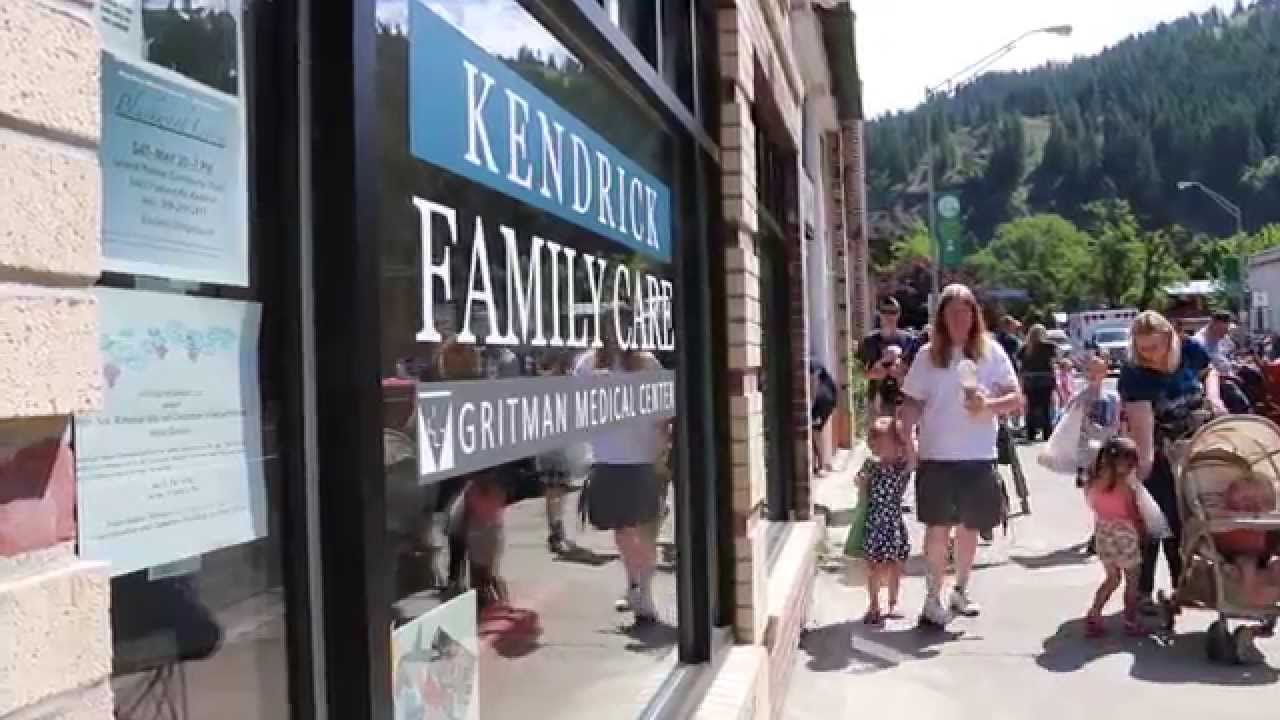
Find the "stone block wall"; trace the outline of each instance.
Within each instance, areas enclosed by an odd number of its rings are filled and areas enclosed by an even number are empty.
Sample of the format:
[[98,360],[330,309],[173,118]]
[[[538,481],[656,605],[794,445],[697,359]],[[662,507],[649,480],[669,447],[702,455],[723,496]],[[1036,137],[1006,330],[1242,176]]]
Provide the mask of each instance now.
[[91,289],[99,273],[100,175],[97,156],[99,133],[99,47],[88,0],[4,0],[0,5],[0,161],[0,387],[0,517],[0,719],[101,720],[112,718],[109,580],[103,568],[75,557],[75,459],[69,444],[71,414],[98,409],[102,393],[95,304]]

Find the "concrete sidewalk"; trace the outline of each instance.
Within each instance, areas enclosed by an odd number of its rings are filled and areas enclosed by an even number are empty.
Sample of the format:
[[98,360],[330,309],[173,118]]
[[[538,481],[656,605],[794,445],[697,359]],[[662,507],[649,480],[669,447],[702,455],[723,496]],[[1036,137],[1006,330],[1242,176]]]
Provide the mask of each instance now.
[[[923,563],[919,555],[921,528],[908,516],[914,547],[902,593],[902,610],[907,617],[876,631],[858,622],[866,607],[865,589],[845,586],[841,562],[826,562],[818,577],[810,629],[804,636],[793,673],[785,718],[799,720],[863,717],[962,720],[1026,719],[1047,720],[1124,718],[1270,720],[1280,717],[1280,640],[1259,643],[1270,664],[1252,668],[1213,666],[1204,657],[1204,631],[1214,615],[1191,610],[1180,619],[1177,636],[1169,646],[1151,638],[1129,639],[1118,632],[1118,618],[1112,618],[1113,635],[1097,642],[1083,638],[1082,616],[1101,577],[1101,569],[1077,549],[1090,530],[1090,518],[1071,479],[1044,471],[1034,461],[1034,447],[1021,449],[1036,514],[1012,520],[1009,535],[980,550],[971,595],[985,607],[982,617],[957,620],[945,633],[916,630],[914,622],[923,598]],[[837,556],[848,530],[847,517],[857,495],[845,480],[842,486],[819,486],[816,500],[830,509],[829,550]],[[1118,614],[1120,601],[1117,595],[1110,609]]]

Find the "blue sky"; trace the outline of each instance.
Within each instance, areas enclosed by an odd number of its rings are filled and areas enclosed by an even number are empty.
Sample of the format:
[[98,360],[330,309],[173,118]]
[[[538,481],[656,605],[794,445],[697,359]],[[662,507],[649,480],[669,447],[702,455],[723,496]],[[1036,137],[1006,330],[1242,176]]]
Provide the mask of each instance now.
[[913,106],[923,99],[925,87],[937,83],[1028,30],[1051,25],[1070,24],[1074,26],[1072,37],[1040,36],[1029,38],[992,69],[1009,70],[1038,66],[1048,61],[1066,61],[1077,55],[1091,55],[1133,34],[1154,28],[1158,23],[1216,7],[1229,12],[1235,0],[1075,0],[1071,3],[1036,0],[852,0],[857,17],[858,62],[864,86],[864,103],[869,117]]
[[459,28],[476,44],[494,54],[510,57],[522,46],[530,47],[546,55],[566,56],[567,52],[560,43],[524,10],[516,0],[377,0],[377,14],[380,21],[407,27],[408,6],[410,2],[422,2]]

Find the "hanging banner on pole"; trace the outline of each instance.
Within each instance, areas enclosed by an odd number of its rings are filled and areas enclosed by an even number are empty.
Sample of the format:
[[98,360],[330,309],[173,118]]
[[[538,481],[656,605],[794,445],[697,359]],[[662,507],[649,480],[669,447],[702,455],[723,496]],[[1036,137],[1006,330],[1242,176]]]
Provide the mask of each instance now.
[[950,268],[958,266],[962,260],[961,243],[964,232],[962,217],[962,208],[958,194],[951,192],[940,192],[935,199],[937,215],[937,241],[940,246],[941,267]]

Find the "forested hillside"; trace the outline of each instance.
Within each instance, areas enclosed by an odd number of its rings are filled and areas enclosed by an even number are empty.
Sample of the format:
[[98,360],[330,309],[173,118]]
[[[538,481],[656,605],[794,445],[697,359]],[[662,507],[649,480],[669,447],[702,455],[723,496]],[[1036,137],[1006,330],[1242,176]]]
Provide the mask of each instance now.
[[986,247],[1004,221],[1037,213],[1055,213],[1080,226],[1091,221],[1086,205],[1099,200],[1126,200],[1141,228],[1150,230],[1179,226],[1196,233],[1226,237],[1234,231],[1234,221],[1202,193],[1178,191],[1178,180],[1199,180],[1242,206],[1247,230],[1280,221],[1280,0],[1261,0],[1227,14],[1216,12],[1170,21],[1143,35],[1131,37],[1095,56],[1023,72],[988,74],[920,108],[879,118],[867,124],[870,192],[880,240],[895,240],[923,213],[926,112],[932,112],[939,186],[962,190],[970,253]]

